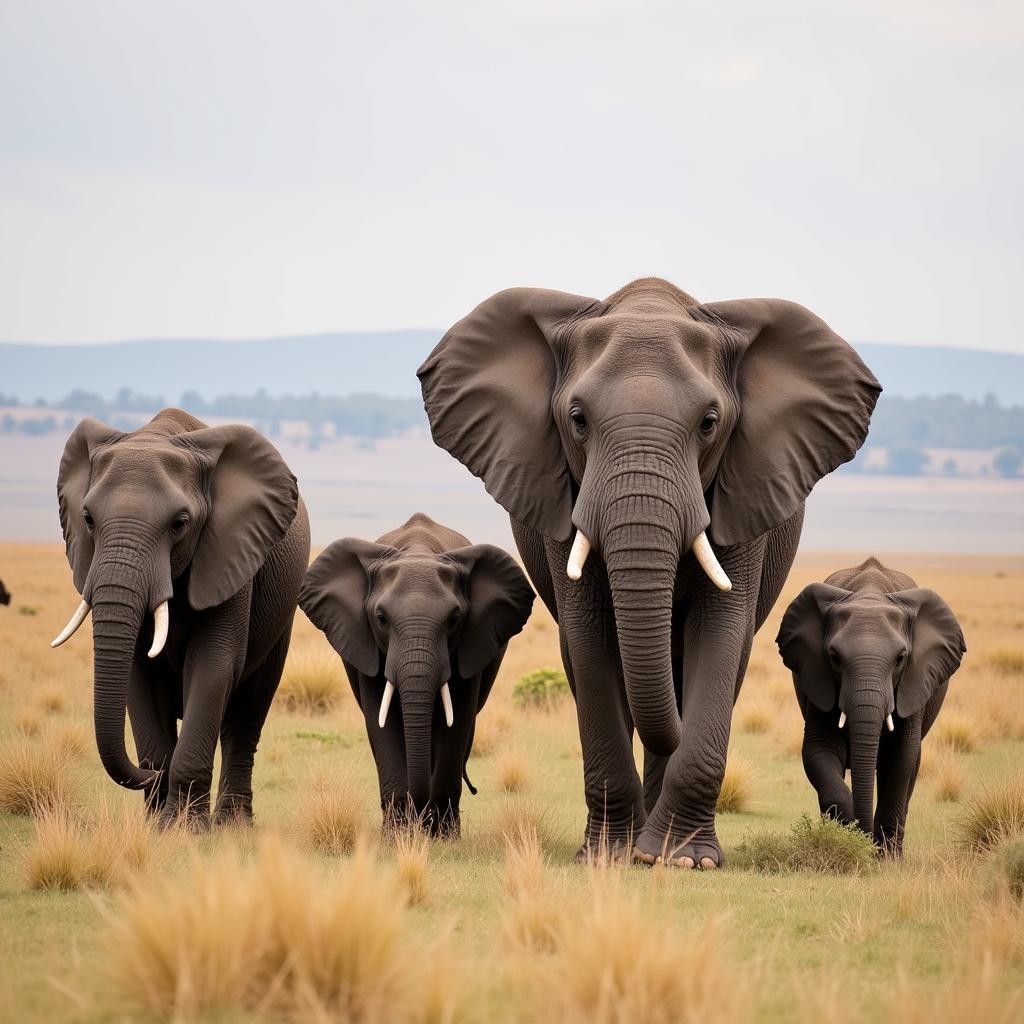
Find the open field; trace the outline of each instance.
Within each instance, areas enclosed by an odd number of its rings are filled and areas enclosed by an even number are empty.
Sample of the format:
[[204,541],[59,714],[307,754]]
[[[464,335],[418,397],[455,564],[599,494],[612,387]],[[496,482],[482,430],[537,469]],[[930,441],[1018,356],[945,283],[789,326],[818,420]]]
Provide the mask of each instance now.
[[1013,861],[1007,842],[982,853],[968,846],[961,827],[978,796],[999,791],[1009,802],[1000,819],[1007,831],[1024,829],[1024,560],[917,555],[888,559],[946,597],[962,622],[969,649],[935,730],[925,742],[924,762],[908,825],[906,859],[836,874],[804,870],[767,874],[744,866],[741,846],[750,833],[787,829],[817,806],[798,759],[801,725],[792,686],[772,643],[782,611],[800,587],[864,556],[803,554],[756,645],[734,719],[730,756],[733,811],[718,818],[728,865],[717,873],[584,869],[570,864],[583,828],[582,774],[573,708],[521,711],[510,699],[514,679],[537,667],[558,664],[556,630],[540,604],[522,637],[514,638],[490,703],[481,716],[469,774],[480,793],[464,796],[462,841],[380,843],[375,776],[364,729],[337,657],[300,613],[284,690],[272,710],[255,768],[257,829],[195,837],[153,834],[142,824],[141,797],[115,788],[99,766],[91,733],[91,641],[87,628],[57,652],[47,646],[77,602],[60,546],[0,544],[0,572],[14,599],[0,614],[0,804],[30,812],[0,811],[0,1019],[23,1021],[149,1019],[431,1021],[786,1021],[810,1015],[825,1021],[1010,1021],[1024,1018],[1024,910],[1000,867]]

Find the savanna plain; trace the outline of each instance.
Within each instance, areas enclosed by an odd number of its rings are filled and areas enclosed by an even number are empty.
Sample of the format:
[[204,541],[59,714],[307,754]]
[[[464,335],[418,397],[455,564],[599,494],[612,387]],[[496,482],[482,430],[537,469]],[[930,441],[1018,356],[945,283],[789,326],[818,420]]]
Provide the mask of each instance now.
[[585,824],[580,750],[572,701],[557,694],[526,708],[512,698],[515,681],[538,668],[559,666],[556,628],[539,602],[523,634],[513,640],[491,698],[480,717],[468,773],[480,794],[464,796],[462,840],[429,842],[412,831],[381,837],[376,778],[362,720],[338,658],[299,612],[286,673],[259,746],[254,783],[257,825],[196,835],[150,828],[139,795],[117,789],[100,768],[91,731],[91,643],[87,627],[57,652],[47,646],[78,602],[60,546],[0,545],[0,571],[14,601],[0,612],[0,1019],[15,1021],[530,1021],[587,1022],[919,1021],[1024,1020],[1024,570],[1021,559],[884,556],[947,598],[963,625],[969,649],[925,749],[902,862],[879,860],[856,836],[822,824],[799,759],[802,725],[791,683],[772,642],[785,607],[802,586],[864,556],[802,554],[775,609],[758,636],[735,715],[718,825],[728,863],[717,873],[571,863]]

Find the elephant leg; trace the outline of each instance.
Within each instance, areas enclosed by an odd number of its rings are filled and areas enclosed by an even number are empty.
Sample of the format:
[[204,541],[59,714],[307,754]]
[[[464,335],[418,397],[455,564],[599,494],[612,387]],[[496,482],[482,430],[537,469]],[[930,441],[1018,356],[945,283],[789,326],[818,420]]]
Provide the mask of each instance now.
[[877,774],[878,784],[878,797],[873,830],[874,840],[884,854],[895,857],[902,856],[903,839],[909,804],[920,762],[922,711],[910,718],[897,723],[895,732],[884,738],[880,751]]
[[481,674],[473,679],[469,680],[452,679],[450,686],[453,708],[453,724],[449,728],[442,716],[435,716],[432,732],[433,765],[432,769],[430,799],[426,816],[426,823],[432,835],[456,838],[460,835],[460,802],[462,790],[462,776],[473,734],[481,689]]
[[391,830],[404,824],[408,819],[408,782],[402,713],[399,699],[393,699],[384,727],[379,726],[379,712],[385,684],[384,676],[370,677],[351,668],[350,678],[354,677],[358,686],[360,707],[363,713],[368,738],[377,769],[384,830]]
[[[669,756],[655,754],[645,748],[643,765],[644,769],[643,786],[645,812],[649,815],[654,808],[661,793],[665,771],[669,760]],[[682,665],[682,658],[673,658],[673,678],[675,686],[677,706],[681,707]]]
[[140,767],[156,769],[161,773],[144,791],[147,809],[150,814],[159,814],[166,802],[169,788],[169,769],[177,739],[178,704],[180,700],[179,687],[171,675],[152,662],[142,663],[137,657],[132,666],[127,695],[127,709]]
[[845,780],[847,756],[846,740],[832,720],[834,715],[822,712],[812,706],[807,706],[805,713],[806,717],[802,753],[803,766],[808,779],[818,795],[819,809],[822,814],[834,818],[844,825],[854,821],[852,794]]
[[238,820],[251,823],[253,816],[252,776],[255,756],[260,737],[283,671],[290,643],[291,627],[290,621],[281,636],[259,666],[234,691],[228,701],[220,734],[222,758],[215,818],[217,825]]
[[716,600],[717,608],[692,611],[684,624],[681,741],[668,761],[660,795],[636,843],[635,857],[645,863],[654,863],[660,859],[677,867],[719,868],[724,860],[715,829],[715,809],[725,769],[736,682],[752,637],[753,613],[747,609],[742,575],[730,573],[735,585],[732,593]]

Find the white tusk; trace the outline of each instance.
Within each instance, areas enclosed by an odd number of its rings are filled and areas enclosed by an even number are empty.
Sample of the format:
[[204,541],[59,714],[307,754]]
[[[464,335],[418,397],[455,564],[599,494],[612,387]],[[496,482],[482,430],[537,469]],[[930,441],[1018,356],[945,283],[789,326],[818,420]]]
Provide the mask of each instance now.
[[440,694],[444,710],[447,726],[452,727],[454,720],[453,706],[448,682],[445,682],[440,689]]
[[838,728],[841,729],[844,727],[846,720],[846,715],[845,711],[841,711],[838,724]]
[[578,531],[575,535],[568,559],[566,572],[569,579],[575,581],[581,578],[584,565],[591,549],[591,543],[582,531]]
[[691,549],[697,560],[712,582],[723,592],[729,592],[732,588],[731,582],[719,563],[703,530],[694,541]]
[[394,685],[387,679],[380,707],[378,718],[378,725],[382,729],[385,725],[389,709],[395,690]]
[[892,732],[894,731],[894,724],[893,719],[891,714],[888,714],[886,720],[886,724],[889,731]]
[[148,653],[150,659],[155,658],[164,648],[168,634],[169,624],[169,614],[168,603],[165,599],[154,611],[154,633],[152,645]]
[[78,607],[65,627],[51,643],[51,648],[55,648],[61,645],[65,642],[77,631],[88,615],[90,610],[90,606],[84,599]]

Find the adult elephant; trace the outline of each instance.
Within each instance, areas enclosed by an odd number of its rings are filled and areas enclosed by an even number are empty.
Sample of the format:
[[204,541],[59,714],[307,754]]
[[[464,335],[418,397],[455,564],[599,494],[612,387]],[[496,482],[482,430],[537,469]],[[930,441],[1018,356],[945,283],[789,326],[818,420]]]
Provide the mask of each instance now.
[[[918,587],[913,578],[869,558],[859,566],[834,572],[822,583],[811,583],[789,604],[776,639],[785,665],[791,669],[805,725],[802,757],[807,777],[818,793],[820,810],[847,824],[857,822],[883,850],[898,857],[902,852],[905,824],[920,762],[921,744],[941,709],[951,676],[959,667],[966,649],[961,627],[947,603],[933,590]],[[851,771],[852,793],[845,780],[846,769]],[[878,807],[874,806],[877,771]]]
[[[798,544],[805,497],[818,479],[856,454],[881,387],[850,346],[807,310],[788,301],[761,299],[702,304],[664,280],[642,278],[602,301],[555,291],[520,288],[499,292],[450,329],[418,372],[434,439],[475,473],[510,515],[518,547],[538,592],[559,623],[562,657],[577,703],[588,817],[581,858],[608,844],[616,856],[633,846],[637,859],[686,867],[719,867],[723,856],[715,830],[715,805],[724,772],[732,711],[755,632],[777,598]],[[634,723],[645,749],[643,783],[636,772],[631,742]]]
[[11,600],[11,595],[0,579],[0,605],[6,606],[10,604]]
[[[82,421],[70,435],[61,461],[57,486],[62,527],[81,605],[52,646],[65,642],[92,611],[94,647],[94,722],[99,755],[108,775],[123,787],[145,790],[149,807],[167,821],[186,810],[192,822],[207,824],[215,749],[220,739],[222,763],[216,812],[218,821],[252,817],[251,775],[256,747],[285,662],[299,589],[309,558],[309,523],[294,477],[276,449],[257,430],[241,425],[210,427],[182,410],[165,409],[140,429],[124,434],[91,418]],[[138,767],[127,755],[124,731],[126,705],[139,757]]]

